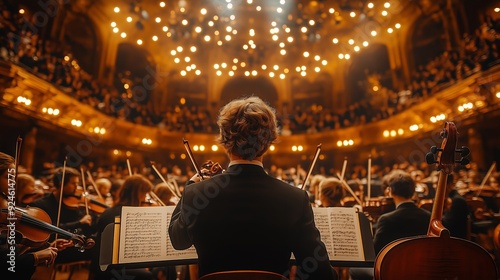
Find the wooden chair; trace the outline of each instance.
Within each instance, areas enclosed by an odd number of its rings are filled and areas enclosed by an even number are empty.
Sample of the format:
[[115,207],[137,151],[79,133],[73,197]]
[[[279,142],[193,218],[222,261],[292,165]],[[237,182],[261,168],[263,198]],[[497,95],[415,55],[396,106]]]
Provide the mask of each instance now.
[[205,275],[199,279],[201,280],[287,280],[287,278],[282,275],[272,272],[267,271],[249,270],[236,270],[232,271],[228,271],[216,272]]

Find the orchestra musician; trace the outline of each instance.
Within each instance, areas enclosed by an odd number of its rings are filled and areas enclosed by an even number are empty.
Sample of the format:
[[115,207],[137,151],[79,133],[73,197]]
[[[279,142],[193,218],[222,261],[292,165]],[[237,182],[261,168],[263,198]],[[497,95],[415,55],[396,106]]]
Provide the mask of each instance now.
[[[388,188],[389,196],[392,197],[396,206],[396,209],[388,213],[383,214],[378,218],[374,238],[374,244],[375,254],[377,254],[388,244],[397,239],[407,237],[427,234],[431,216],[430,212],[418,207],[412,199],[415,192],[415,183],[410,174],[405,171],[396,168],[383,177],[382,182],[383,187]],[[373,268],[350,268],[351,279],[356,280],[373,279]]]
[[320,194],[321,207],[342,207],[343,205],[342,200],[346,194],[344,187],[339,179],[332,177],[328,177],[330,178],[326,178],[320,182],[319,187],[321,195]]
[[[101,235],[107,225],[114,222],[116,216],[121,216],[121,211],[123,206],[141,206],[146,199],[147,195],[152,189],[153,185],[147,178],[139,174],[134,174],[126,178],[118,193],[118,197],[114,206],[105,210],[98,218],[97,225],[96,249],[92,257],[92,261],[90,267],[90,272],[94,278],[91,279],[105,279],[107,280],[116,277],[112,271],[101,271],[99,267],[99,263],[100,243]],[[139,280],[144,279],[152,279],[152,273],[145,269],[126,269],[126,276]]]
[[161,182],[156,185],[153,191],[163,203],[167,206],[177,205],[174,201],[175,196],[174,195],[169,187],[166,182]]
[[[9,262],[11,258],[9,255],[11,252],[10,248],[12,244],[9,244],[7,240],[7,230],[2,224],[0,239],[0,268],[4,276],[8,275],[8,279],[30,279],[35,271],[37,265],[49,265],[53,263],[57,256],[58,252],[57,246],[52,246],[45,248],[29,248],[18,242],[15,245],[15,255],[13,272],[8,269],[12,267]],[[9,174],[14,174],[15,166],[15,162],[13,157],[4,153],[0,152],[0,190],[3,194],[0,198],[2,201],[2,209],[9,204],[6,198],[9,193]]]
[[445,207],[442,218],[442,222],[445,228],[449,230],[451,236],[460,238],[467,239],[468,231],[468,220],[471,213],[466,201],[464,197],[460,195],[454,187],[454,177],[452,173],[447,176],[446,193],[448,199],[445,202]]
[[319,184],[326,178],[324,175],[320,174],[312,175],[309,186],[308,193],[310,200],[311,203],[320,204],[320,198],[321,196],[319,188]]
[[328,255],[315,224],[311,205],[306,192],[268,175],[263,168],[262,160],[269,147],[276,139],[278,134],[275,110],[258,97],[248,97],[231,101],[220,110],[217,122],[219,129],[218,143],[224,147],[230,159],[229,166],[225,172],[204,180],[198,175],[193,176],[184,190],[184,194],[173,212],[169,229],[169,233],[173,247],[180,250],[188,248],[194,244],[198,255],[199,276],[214,272],[233,270],[264,270],[290,276],[289,263],[292,252],[295,256],[297,265],[296,276],[305,279],[337,279],[337,274],[330,264]]
[[[48,214],[53,224],[69,232],[82,234],[89,236],[93,235],[95,231],[93,227],[93,220],[91,215],[85,213],[85,210],[79,199],[75,203],[74,196],[76,191],[80,183],[80,173],[76,169],[69,167],[59,167],[54,170],[52,181],[55,190],[41,198],[37,199],[29,204],[28,206],[40,208]],[[78,248],[74,247],[70,247],[59,254],[55,263],[66,263],[84,260],[90,260],[91,253],[94,248],[80,252]],[[60,200],[62,190],[63,201]],[[64,172],[64,182],[62,182],[63,177]],[[56,224],[59,219],[59,225]],[[59,206],[60,202],[63,205]]]
[[112,183],[109,179],[105,178],[99,178],[95,181],[96,189],[97,187],[97,192],[101,194],[104,199],[106,205],[110,206],[109,207],[113,206],[113,200],[110,190],[111,192]]
[[18,174],[17,180],[16,201],[16,206],[24,207],[28,204],[35,200],[44,196],[43,190],[35,185],[35,178],[28,174]]

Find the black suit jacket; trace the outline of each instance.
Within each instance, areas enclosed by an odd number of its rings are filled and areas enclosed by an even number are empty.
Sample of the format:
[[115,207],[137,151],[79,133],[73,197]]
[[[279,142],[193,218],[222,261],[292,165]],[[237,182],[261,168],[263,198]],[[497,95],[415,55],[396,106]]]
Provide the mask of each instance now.
[[326,250],[315,224],[312,209],[306,192],[293,187],[266,174],[262,167],[250,164],[231,165],[226,172],[204,181],[186,186],[185,191],[172,216],[169,231],[171,242],[175,249],[185,249],[194,244],[197,251],[200,276],[217,271],[248,269],[271,271],[288,276],[290,259],[292,251],[297,261],[297,275],[303,279],[336,279],[335,271],[331,268]]
[[468,206],[466,201],[456,190],[452,190],[448,196],[452,199],[452,203],[450,208],[443,213],[442,222],[445,227],[450,231],[451,236],[460,238],[467,239],[468,216],[471,214]]
[[376,255],[389,243],[398,239],[407,237],[427,234],[428,228],[430,221],[431,214],[429,211],[419,208],[413,202],[406,202],[399,205],[395,210],[380,216],[377,222],[377,226],[374,238],[374,244]]

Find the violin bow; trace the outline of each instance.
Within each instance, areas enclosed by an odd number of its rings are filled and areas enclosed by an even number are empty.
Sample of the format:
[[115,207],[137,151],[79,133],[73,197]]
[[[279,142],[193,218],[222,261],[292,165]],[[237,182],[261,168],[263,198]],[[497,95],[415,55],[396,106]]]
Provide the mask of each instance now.
[[[60,219],[61,209],[63,198],[63,192],[65,176],[65,173],[67,161],[67,156],[66,156],[63,163],[63,167],[61,183],[60,190],[60,198],[58,207],[58,211],[57,218],[56,227],[59,227],[60,223]],[[58,238],[57,233],[55,239],[57,239]]]
[[15,174],[14,179],[16,191],[17,193],[17,184],[18,170],[19,160],[21,149],[22,143],[22,139],[19,135],[17,138],[16,145],[16,150],[14,162],[15,164]]
[[[150,162],[153,169],[162,181],[166,184],[168,188],[172,193],[175,196],[179,199],[180,199],[180,194],[177,193],[172,187],[170,183],[168,183],[156,167],[153,161]],[[165,205],[161,200],[157,202],[164,205],[161,206],[165,206]],[[157,197],[155,193],[154,196],[156,196]]]
[[301,187],[301,188],[303,191],[311,174],[318,157],[320,153],[322,144],[320,143],[321,144],[317,145],[316,151],[314,156],[310,167]]
[[199,169],[198,165],[195,160],[190,147],[188,140],[187,140],[183,138],[183,143],[189,157],[195,169],[195,170],[200,177],[202,181],[204,178],[202,174],[200,169]]
[[371,160],[372,162],[371,153],[368,158],[368,164],[367,181],[367,199],[369,200],[371,196]]
[[481,183],[480,187],[475,196],[478,197],[482,191],[483,188],[487,180],[490,176],[494,169],[496,165],[496,164],[495,160],[490,167],[487,173],[483,179]]
[[342,169],[341,174],[339,178],[341,180],[345,179],[344,178],[347,164],[347,157],[345,157],[344,160]]
[[126,160],[129,173],[129,176],[132,176],[133,175],[129,159],[128,157],[127,160]]
[[338,176],[340,181],[341,181],[342,186],[350,192],[350,193],[362,208],[363,205],[362,202],[357,196],[352,189],[342,177],[341,179],[341,175],[337,173],[337,177]]
[[96,192],[99,197],[100,198],[102,199],[103,198],[102,195],[99,190],[93,179],[91,172],[88,169],[86,172],[89,179],[92,185],[93,185]]
[[89,209],[87,197],[87,191],[84,172],[83,169],[83,167],[80,167],[81,172],[82,176],[83,193],[85,206],[86,215],[89,215]]

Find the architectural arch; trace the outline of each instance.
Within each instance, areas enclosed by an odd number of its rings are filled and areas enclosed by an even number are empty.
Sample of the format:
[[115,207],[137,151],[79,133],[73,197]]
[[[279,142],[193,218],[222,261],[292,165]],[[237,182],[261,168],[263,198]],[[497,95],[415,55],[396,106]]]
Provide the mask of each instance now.
[[387,46],[383,44],[378,43],[376,44],[372,44],[355,55],[351,56],[351,62],[346,79],[346,99],[348,104],[358,102],[366,98],[369,91],[373,90],[373,86],[375,85],[392,88],[393,83],[390,70],[389,56]]
[[98,30],[92,20],[87,15],[79,13],[69,13],[68,17],[65,21],[65,27],[62,35],[72,54],[77,60],[80,67],[93,76],[97,77],[99,70],[100,58],[102,54],[102,44],[99,39]]

